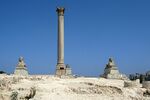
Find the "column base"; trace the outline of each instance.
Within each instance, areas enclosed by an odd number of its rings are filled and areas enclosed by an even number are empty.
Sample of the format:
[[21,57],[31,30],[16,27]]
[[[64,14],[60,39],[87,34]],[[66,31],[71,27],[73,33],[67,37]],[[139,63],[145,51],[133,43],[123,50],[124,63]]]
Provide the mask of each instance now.
[[56,75],[61,76],[61,75],[65,75],[66,73],[66,69],[65,71],[66,67],[65,64],[57,64],[56,69]]
[[65,64],[57,64],[56,73],[57,76],[71,76],[72,74],[71,68],[67,68]]

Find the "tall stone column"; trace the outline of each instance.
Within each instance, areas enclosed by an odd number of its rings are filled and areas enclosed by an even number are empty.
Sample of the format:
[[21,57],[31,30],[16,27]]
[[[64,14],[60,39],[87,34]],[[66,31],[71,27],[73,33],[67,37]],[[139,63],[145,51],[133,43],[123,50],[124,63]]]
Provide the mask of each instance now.
[[63,7],[59,7],[58,9],[57,7],[57,11],[56,9],[58,16],[58,42],[57,47],[58,45],[57,50],[58,50],[57,53],[57,62],[56,75],[65,75],[65,71],[64,56],[64,13],[65,9]]

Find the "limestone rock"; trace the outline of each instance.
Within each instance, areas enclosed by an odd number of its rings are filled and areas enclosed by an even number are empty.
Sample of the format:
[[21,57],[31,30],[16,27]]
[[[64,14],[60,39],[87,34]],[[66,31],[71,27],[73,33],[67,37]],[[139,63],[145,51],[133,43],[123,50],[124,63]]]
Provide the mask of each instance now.
[[[33,75],[25,76],[7,75],[1,75],[0,78],[1,81],[7,81],[4,83],[8,84],[9,82],[11,89],[5,89],[7,88],[0,89],[0,100],[16,100],[14,99],[21,100],[150,100],[149,91],[147,89],[139,87],[124,87],[124,80],[120,80],[100,78],[81,77],[75,78],[63,79],[58,77],[47,75]],[[17,83],[16,80],[20,80]]]

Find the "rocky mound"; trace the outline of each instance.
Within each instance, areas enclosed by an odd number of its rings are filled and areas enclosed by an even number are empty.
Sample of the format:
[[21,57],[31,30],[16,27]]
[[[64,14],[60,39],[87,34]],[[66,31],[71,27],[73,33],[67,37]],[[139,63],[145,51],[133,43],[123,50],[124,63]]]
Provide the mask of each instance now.
[[137,85],[136,87],[128,86],[130,87],[125,86],[124,88],[125,81],[123,80],[106,79],[102,78],[83,78],[85,77],[66,79],[61,79],[57,77],[45,75],[31,76],[21,77],[10,75],[0,75],[0,100],[150,100],[150,94],[149,90],[146,89],[141,87],[141,85]]

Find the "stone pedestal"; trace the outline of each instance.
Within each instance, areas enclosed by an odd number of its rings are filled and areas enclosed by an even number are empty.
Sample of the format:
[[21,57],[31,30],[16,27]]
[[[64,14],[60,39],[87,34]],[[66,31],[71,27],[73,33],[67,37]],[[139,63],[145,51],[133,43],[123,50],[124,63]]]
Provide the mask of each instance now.
[[72,69],[71,68],[67,68],[66,66],[66,75],[72,75]]
[[57,66],[56,71],[56,75],[59,76],[63,76],[61,75],[66,76],[71,76],[72,75],[72,71],[70,66],[68,65],[65,66],[63,63],[62,65],[60,64],[58,65]]
[[28,74],[27,68],[23,68],[17,67],[15,70],[14,74],[17,75],[23,76],[27,76]]
[[104,73],[105,71],[106,76],[108,74],[113,74],[111,75],[118,74],[119,74],[119,72],[117,68],[105,68]]
[[57,64],[56,69],[56,75],[61,76],[61,75],[65,75],[66,73],[66,69],[65,64]]

